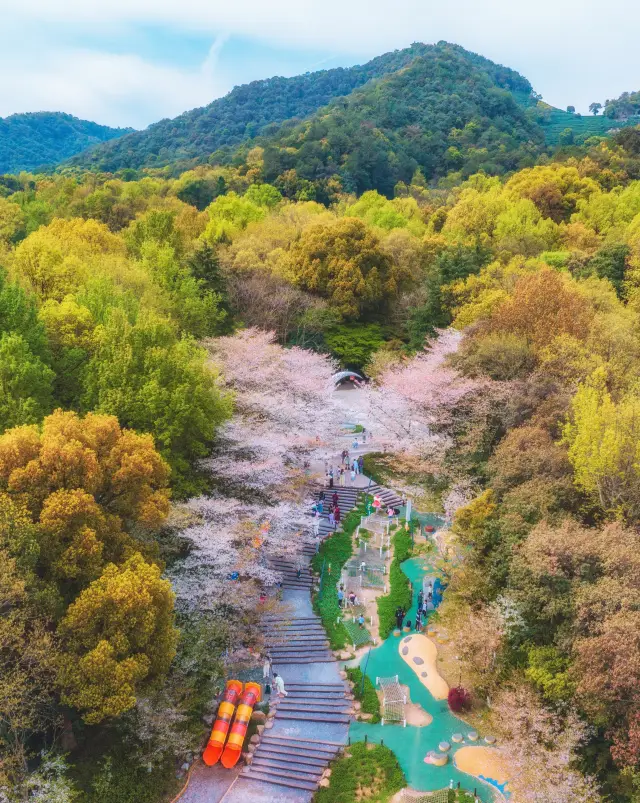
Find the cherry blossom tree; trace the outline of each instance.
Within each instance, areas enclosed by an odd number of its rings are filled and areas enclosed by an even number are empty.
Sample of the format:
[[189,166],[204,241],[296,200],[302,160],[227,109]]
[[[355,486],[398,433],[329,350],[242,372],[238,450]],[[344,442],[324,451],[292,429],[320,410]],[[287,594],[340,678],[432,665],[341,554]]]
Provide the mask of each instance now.
[[526,684],[517,683],[501,690],[492,704],[492,719],[494,727],[500,736],[500,750],[509,769],[509,779],[508,788],[514,801],[525,803],[597,803],[601,798],[594,779],[581,773],[575,767],[578,751],[588,738],[588,729],[574,712],[568,710],[561,717],[543,706],[535,692]]

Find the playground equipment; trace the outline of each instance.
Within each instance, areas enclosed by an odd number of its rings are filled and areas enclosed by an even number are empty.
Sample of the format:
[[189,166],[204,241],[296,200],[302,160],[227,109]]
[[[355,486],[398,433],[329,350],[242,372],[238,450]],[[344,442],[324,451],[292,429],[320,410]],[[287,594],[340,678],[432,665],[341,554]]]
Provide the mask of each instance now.
[[383,715],[381,721],[382,726],[391,722],[401,723],[406,728],[406,720],[404,707],[406,703],[406,696],[399,683],[398,675],[390,677],[377,677],[376,682],[380,687],[383,693]]
[[236,711],[235,718],[225,747],[220,758],[222,765],[226,768],[234,767],[240,756],[247,729],[255,704],[260,701],[261,693],[261,685],[254,682],[248,682]]
[[226,685],[223,699],[219,706],[217,716],[206,748],[203,754],[203,762],[209,766],[216,764],[222,753],[229,728],[235,709],[238,698],[243,688],[243,684],[237,680],[229,680]]

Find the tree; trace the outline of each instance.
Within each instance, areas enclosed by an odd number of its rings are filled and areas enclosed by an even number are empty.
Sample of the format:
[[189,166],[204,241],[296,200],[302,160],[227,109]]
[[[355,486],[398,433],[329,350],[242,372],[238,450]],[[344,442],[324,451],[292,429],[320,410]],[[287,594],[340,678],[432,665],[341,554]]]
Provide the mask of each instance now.
[[607,390],[603,371],[599,368],[586,383],[580,386],[572,402],[571,416],[563,431],[563,437],[569,448],[569,458],[574,468],[576,485],[590,496],[606,513],[621,517],[630,522],[640,521],[640,463],[638,451],[640,440],[640,399],[631,393],[616,403]]
[[299,240],[293,244],[289,254],[289,270],[296,284],[305,289],[325,297],[346,319],[357,319],[367,312],[380,307],[398,292],[409,277],[394,269],[389,257],[382,251],[378,240],[362,221],[355,218],[342,218],[330,224],[318,224],[305,230]]
[[177,635],[174,625],[173,604],[174,598],[169,581],[161,579],[159,567],[145,562],[139,554],[135,554],[120,567],[109,563],[100,578],[91,583],[70,606],[58,629],[63,648],[58,679],[64,702],[79,709],[87,723],[94,724],[119,715],[135,705],[136,691],[143,683],[165,675],[175,655]]
[[589,105],[589,111],[595,116],[598,114],[603,107],[601,103],[597,102],[594,102]]
[[94,353],[87,367],[84,400],[86,406],[117,417],[125,426],[152,434],[160,452],[172,467],[174,486],[179,494],[187,495],[199,486],[192,472],[194,462],[208,455],[218,426],[229,416],[231,399],[220,391],[216,372],[205,363],[205,352],[190,338],[178,338],[174,327],[166,320],[151,314],[142,314],[133,326],[120,310],[114,309],[105,324],[96,328]]
[[515,799],[524,803],[585,803],[597,803],[601,800],[595,779],[581,774],[575,767],[580,749],[587,739],[588,731],[575,712],[569,709],[562,718],[542,706],[537,696],[528,686],[519,683],[503,689],[492,702],[492,719],[494,727],[503,737],[500,748],[508,768],[509,790]]
[[168,467],[156,451],[151,436],[121,429],[116,417],[89,413],[83,418],[74,413],[58,411],[44,419],[42,426],[22,426],[7,431],[0,438],[0,489],[24,501],[35,521],[39,519],[50,496],[58,491],[86,490],[109,515],[117,516],[127,529],[136,526],[153,528],[162,523],[168,512]]
[[570,105],[566,107],[566,109],[567,113],[574,114],[576,110],[575,107],[576,106]]
[[27,343],[20,334],[5,334],[0,335],[0,432],[11,427],[39,422],[52,409],[54,372],[32,353]]

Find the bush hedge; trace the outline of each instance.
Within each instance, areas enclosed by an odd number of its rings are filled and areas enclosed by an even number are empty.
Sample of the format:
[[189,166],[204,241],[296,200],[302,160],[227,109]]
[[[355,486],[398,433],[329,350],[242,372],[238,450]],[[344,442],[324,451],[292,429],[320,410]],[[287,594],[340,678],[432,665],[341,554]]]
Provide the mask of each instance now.
[[400,606],[407,612],[411,606],[412,600],[412,593],[409,581],[407,577],[400,568],[401,563],[411,556],[412,550],[412,539],[410,534],[403,529],[393,534],[392,541],[394,554],[389,573],[389,594],[377,598],[377,606],[378,610],[380,638],[385,640],[396,626],[395,611]]
[[357,800],[361,803],[377,803],[387,800],[406,785],[406,780],[395,755],[388,747],[380,745],[366,745],[362,743],[356,743],[348,748],[349,754],[337,760],[333,766],[329,787],[319,788],[314,798],[314,803],[352,803]]
[[363,674],[359,667],[353,667],[346,670],[349,680],[354,684],[354,688],[353,692],[355,697],[361,704],[361,712],[373,715],[371,721],[375,725],[381,721],[381,715],[380,702],[373,683],[368,676],[364,675],[364,689],[362,684]]
[[343,649],[347,643],[347,633],[342,624],[336,621],[343,614],[338,604],[337,593],[337,584],[340,578],[342,568],[351,556],[353,549],[352,535],[359,523],[364,511],[364,503],[360,501],[359,506],[346,514],[343,520],[342,531],[337,531],[322,542],[318,552],[312,559],[312,567],[315,572],[320,573],[325,565],[322,587],[319,593],[314,596],[313,603],[314,610],[321,618],[326,631],[332,650]]

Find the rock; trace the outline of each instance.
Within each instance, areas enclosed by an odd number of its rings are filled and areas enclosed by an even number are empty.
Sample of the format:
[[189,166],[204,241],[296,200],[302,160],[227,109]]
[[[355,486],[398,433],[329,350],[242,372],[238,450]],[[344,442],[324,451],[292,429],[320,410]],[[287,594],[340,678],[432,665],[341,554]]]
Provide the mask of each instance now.
[[346,661],[350,660],[352,656],[351,653],[347,652],[341,652],[340,655],[340,660],[345,661]]
[[347,693],[346,695],[345,693],[345,699],[350,700],[354,700],[355,698],[354,694]]
[[318,786],[326,788],[330,786],[330,780],[327,778],[322,778]]
[[202,722],[209,727],[213,727],[212,726],[215,720],[215,715],[213,714],[205,714],[202,718]]
[[251,764],[253,756],[249,753],[242,753],[242,757],[246,765],[247,765]]
[[191,765],[187,762],[185,762],[181,765],[181,769],[183,772],[187,772],[189,770],[190,766]]
[[373,718],[373,714],[369,713],[361,713],[358,718],[362,721],[369,721]]
[[331,777],[332,771],[329,767],[325,771],[324,775],[328,778]]
[[479,737],[477,732],[476,731],[472,731],[467,734],[467,736],[468,740],[473,742],[477,741]]
[[490,735],[485,737],[485,742],[488,744],[492,745],[496,743],[496,737]]
[[253,754],[257,748],[258,747],[254,744],[252,744],[250,743],[247,747],[247,753]]
[[262,711],[254,711],[251,716],[251,721],[257,723],[262,724],[266,721],[267,715]]
[[274,723],[273,720],[268,720],[265,724],[265,729],[269,729],[273,728]]
[[361,707],[361,702],[357,701],[355,701],[353,706],[356,711],[360,711],[362,706]]
[[258,735],[262,735],[263,731],[264,733],[265,726],[263,725],[258,725],[256,729]]
[[260,740],[260,736],[256,733],[257,734],[252,735],[250,739],[250,744],[256,745],[259,744]]
[[346,680],[347,678],[347,674],[345,671],[341,670],[339,674],[341,678],[341,679]]

